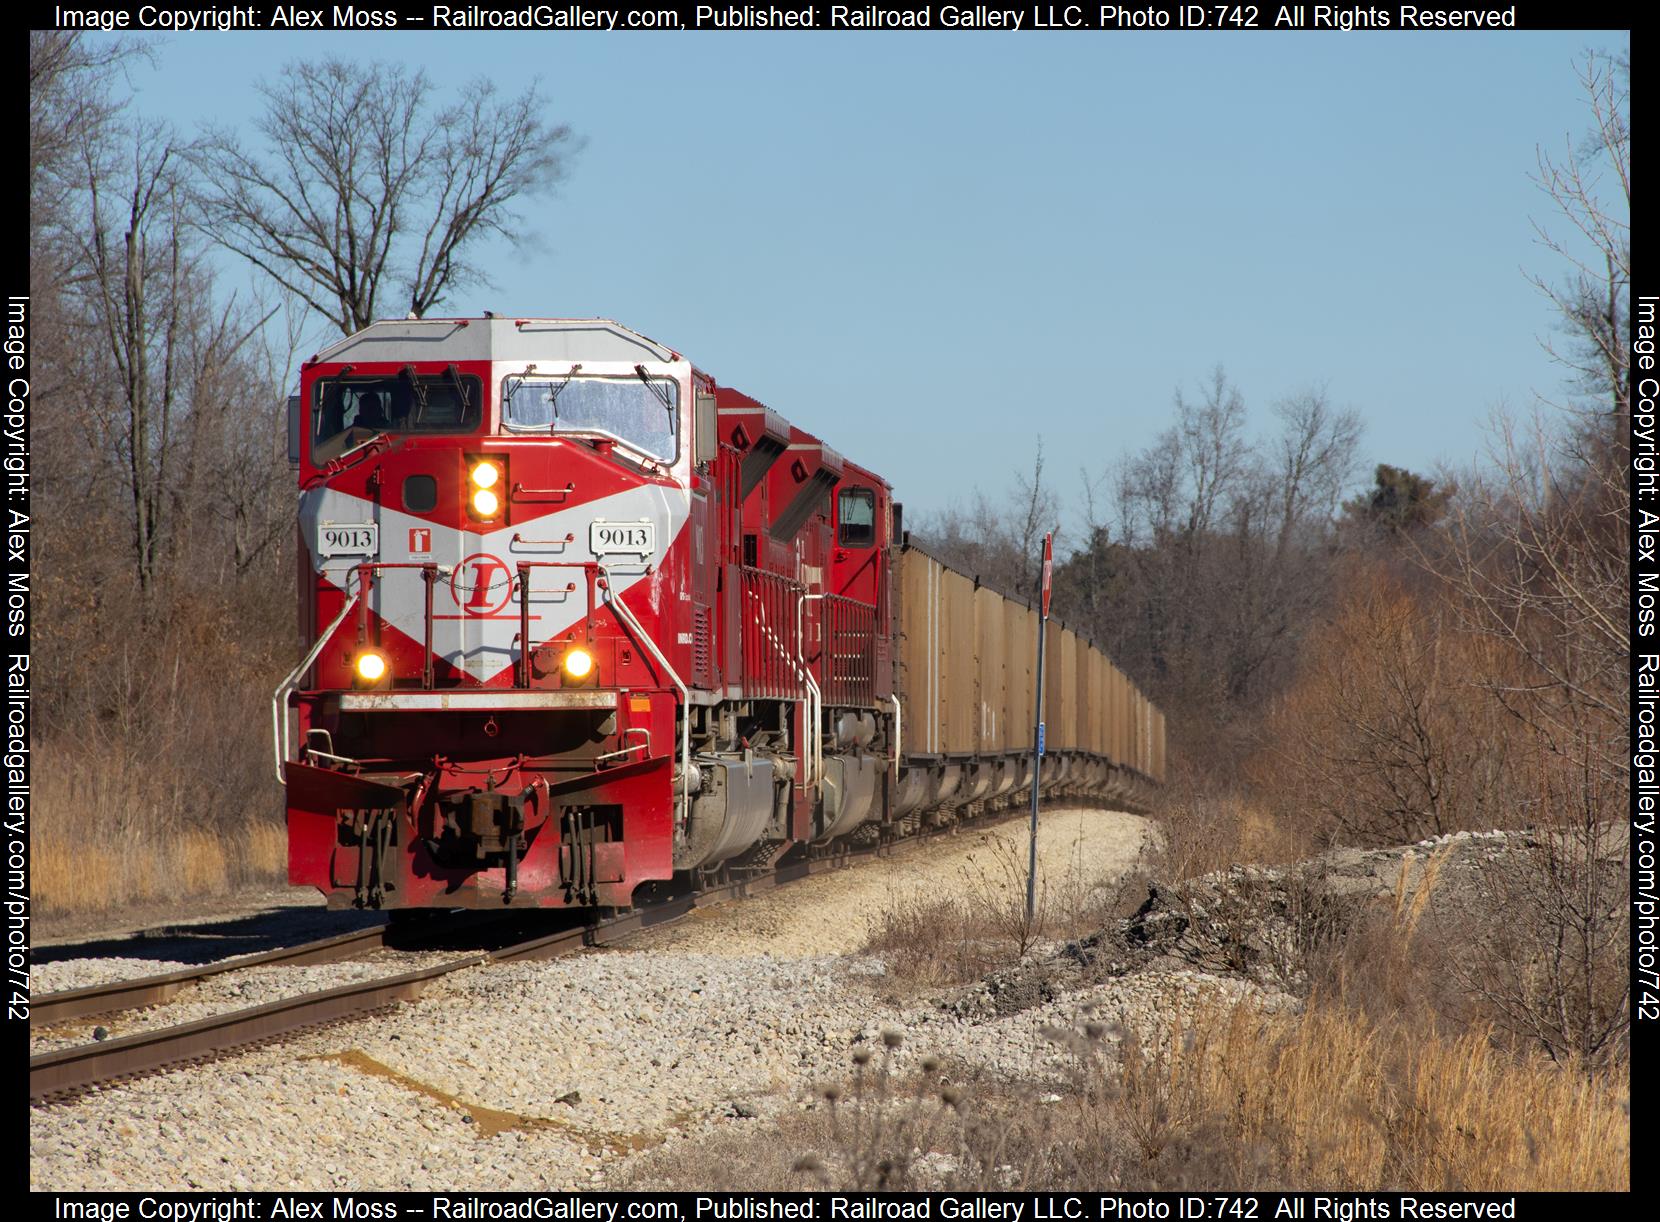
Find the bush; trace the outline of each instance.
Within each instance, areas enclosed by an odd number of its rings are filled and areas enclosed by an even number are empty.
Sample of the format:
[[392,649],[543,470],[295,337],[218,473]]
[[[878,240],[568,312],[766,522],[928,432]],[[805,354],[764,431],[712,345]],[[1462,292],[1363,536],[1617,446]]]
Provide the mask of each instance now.
[[1125,885],[1122,879],[1095,877],[1085,865],[1081,843],[1076,845],[1063,868],[1041,865],[1033,913],[1026,912],[1028,860],[1025,840],[994,832],[985,836],[960,870],[962,885],[940,898],[896,898],[873,919],[862,952],[881,956],[888,962],[890,978],[920,988],[967,983],[1023,959],[1044,939],[1084,936],[1100,929],[1119,903]]

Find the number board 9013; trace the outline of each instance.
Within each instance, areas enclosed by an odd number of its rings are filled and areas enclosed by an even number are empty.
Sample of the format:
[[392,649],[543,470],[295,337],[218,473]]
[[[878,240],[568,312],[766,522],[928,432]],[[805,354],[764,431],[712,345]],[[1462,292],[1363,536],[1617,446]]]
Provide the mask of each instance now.
[[318,528],[319,552],[323,557],[342,556],[375,556],[378,552],[378,525],[373,523],[344,524],[324,523]]
[[655,524],[650,521],[623,523],[595,520],[590,527],[590,552],[600,556],[611,554],[648,555],[655,551]]

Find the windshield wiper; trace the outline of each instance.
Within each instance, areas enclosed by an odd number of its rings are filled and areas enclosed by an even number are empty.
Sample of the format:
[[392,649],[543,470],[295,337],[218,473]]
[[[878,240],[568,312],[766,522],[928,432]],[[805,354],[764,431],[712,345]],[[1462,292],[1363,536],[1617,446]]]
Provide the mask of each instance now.
[[572,365],[564,379],[555,385],[550,385],[548,392],[550,412],[550,431],[557,420],[556,404],[558,397],[570,383],[583,366],[579,362]]
[[460,400],[462,421],[465,421],[469,406],[467,392],[456,365],[452,363],[448,366],[446,371],[454,384]]
[[662,404],[672,417],[674,411],[674,406],[667,392],[650,378],[642,364],[636,364],[634,368],[638,377]]
[[535,363],[529,363],[522,374],[515,376],[510,376],[504,381],[503,406],[504,414],[511,408],[514,397],[537,367]]
[[413,365],[405,365],[399,374],[411,383],[416,403],[416,411],[412,422],[414,426],[419,427],[427,407],[427,389],[415,371]]

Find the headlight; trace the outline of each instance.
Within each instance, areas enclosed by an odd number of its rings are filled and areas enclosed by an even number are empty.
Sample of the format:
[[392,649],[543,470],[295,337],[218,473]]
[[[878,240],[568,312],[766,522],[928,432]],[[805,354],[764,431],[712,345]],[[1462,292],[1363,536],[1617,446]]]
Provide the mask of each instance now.
[[465,460],[467,464],[469,497],[466,503],[469,514],[475,519],[487,521],[498,518],[502,510],[500,491],[506,484],[506,459],[479,455],[468,455]]
[[589,652],[579,647],[573,647],[565,653],[562,664],[566,675],[575,681],[587,678],[593,671],[593,658]]
[[386,675],[388,667],[384,655],[372,650],[367,650],[357,655],[354,668],[359,678],[366,683],[377,683]]

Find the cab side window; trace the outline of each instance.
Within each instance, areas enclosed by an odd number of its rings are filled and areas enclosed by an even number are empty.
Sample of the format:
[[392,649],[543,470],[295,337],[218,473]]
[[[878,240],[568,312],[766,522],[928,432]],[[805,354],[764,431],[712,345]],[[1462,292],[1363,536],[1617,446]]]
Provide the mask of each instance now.
[[840,493],[838,507],[838,542],[840,546],[854,548],[870,547],[875,541],[875,493],[869,488],[849,488]]

